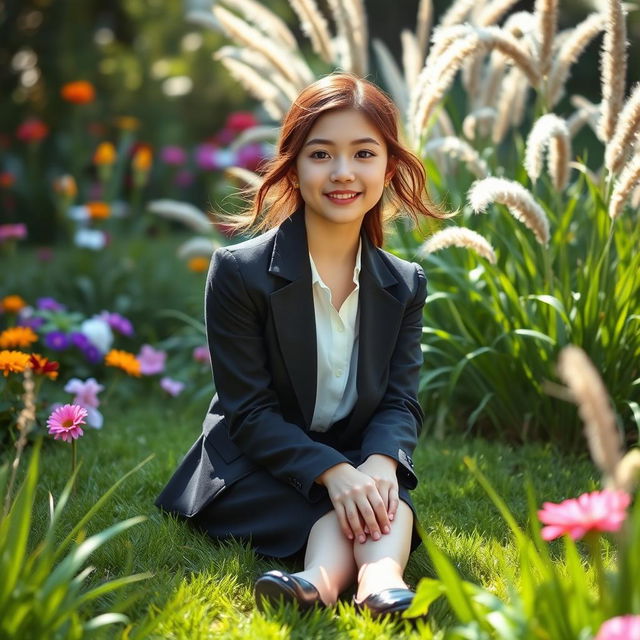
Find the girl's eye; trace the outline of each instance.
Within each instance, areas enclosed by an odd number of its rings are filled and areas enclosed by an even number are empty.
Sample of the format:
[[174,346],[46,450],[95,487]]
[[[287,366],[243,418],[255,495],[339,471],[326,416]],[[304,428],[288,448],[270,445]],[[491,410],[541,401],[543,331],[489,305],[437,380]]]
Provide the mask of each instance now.
[[[356,155],[361,158],[366,158],[375,157],[375,154],[373,152],[366,150],[359,150]],[[328,156],[328,153],[324,151],[315,151],[311,153],[310,157],[316,159],[323,159]],[[318,154],[325,154],[322,156],[316,155]],[[361,154],[367,154],[365,155],[359,155]]]
[[359,154],[369,154],[365,156],[362,156],[366,158],[372,157],[375,157],[375,154],[367,150],[362,150],[357,153]]
[[324,159],[318,157],[317,154],[325,154],[325,156],[328,155],[325,151],[314,151],[311,155],[310,157],[312,158],[319,159]]

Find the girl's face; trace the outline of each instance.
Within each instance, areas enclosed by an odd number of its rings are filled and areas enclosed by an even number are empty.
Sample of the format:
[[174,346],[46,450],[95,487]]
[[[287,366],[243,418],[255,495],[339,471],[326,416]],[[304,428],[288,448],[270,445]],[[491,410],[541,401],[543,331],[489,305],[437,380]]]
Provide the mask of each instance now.
[[388,157],[385,141],[376,128],[357,110],[349,109],[330,112],[320,116],[311,129],[297,158],[292,176],[293,180],[297,179],[305,207],[305,216],[318,216],[325,221],[337,224],[354,223],[361,225],[364,215],[381,199],[385,180],[392,175],[387,166]]

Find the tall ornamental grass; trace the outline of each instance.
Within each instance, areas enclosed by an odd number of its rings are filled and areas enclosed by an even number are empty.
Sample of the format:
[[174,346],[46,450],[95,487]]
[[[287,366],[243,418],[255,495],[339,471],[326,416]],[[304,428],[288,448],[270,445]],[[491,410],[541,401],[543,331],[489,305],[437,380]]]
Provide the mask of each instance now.
[[[383,41],[369,39],[363,0],[331,0],[325,14],[314,0],[289,0],[317,59],[306,61],[291,31],[278,16],[254,0],[220,0],[209,11],[188,10],[187,20],[223,32],[232,42],[214,55],[278,122],[299,90],[315,78],[337,68],[371,77],[370,47],[375,55],[376,73],[401,110],[403,138],[424,161],[431,190],[458,209],[456,218],[428,227],[429,232],[447,231],[424,242],[423,235],[399,226],[388,247],[404,257],[424,263],[430,284],[423,343],[426,364],[421,382],[421,396],[428,424],[438,433],[455,426],[514,439],[549,438],[567,446],[576,445],[582,431],[574,410],[559,402],[553,364],[561,348],[571,342],[583,348],[606,378],[619,418],[619,428],[635,439],[640,423],[640,268],[637,209],[640,204],[640,83],[627,96],[625,82],[627,35],[625,6],[618,0],[609,0],[574,27],[558,32],[558,2],[539,0],[531,11],[510,12],[514,3],[456,0],[435,24],[432,2],[420,1],[415,29],[401,31],[402,61],[396,61]],[[588,45],[601,37],[600,104],[567,93],[571,71]],[[576,147],[576,135],[585,128],[605,158],[601,166]],[[260,184],[259,174],[245,183]]]

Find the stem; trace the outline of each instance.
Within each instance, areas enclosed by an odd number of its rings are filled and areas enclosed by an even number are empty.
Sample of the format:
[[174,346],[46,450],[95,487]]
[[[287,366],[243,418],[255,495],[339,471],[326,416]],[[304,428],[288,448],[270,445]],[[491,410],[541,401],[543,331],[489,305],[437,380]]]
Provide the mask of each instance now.
[[[71,471],[72,475],[75,473],[77,464],[77,443],[75,439],[72,439],[71,445],[72,457],[72,467]],[[75,493],[76,489],[76,483],[75,481],[71,490]]]
[[609,611],[605,601],[608,600],[608,596],[605,571],[602,559],[602,548],[600,534],[596,532],[591,532],[585,538],[589,549],[592,561],[595,568],[598,591],[598,609],[602,612]]

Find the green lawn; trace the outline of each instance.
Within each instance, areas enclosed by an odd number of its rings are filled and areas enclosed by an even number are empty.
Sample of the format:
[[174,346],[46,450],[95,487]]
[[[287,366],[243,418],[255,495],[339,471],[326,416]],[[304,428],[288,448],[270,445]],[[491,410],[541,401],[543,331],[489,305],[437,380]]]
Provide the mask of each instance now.
[[[66,510],[70,522],[75,522],[115,480],[150,454],[155,457],[129,479],[92,521],[87,536],[127,517],[143,514],[149,518],[99,549],[89,561],[96,569],[92,579],[99,581],[127,573],[151,571],[154,577],[131,586],[125,596],[138,596],[126,609],[132,621],[130,632],[122,637],[134,636],[147,622],[156,621],[155,629],[144,637],[192,640],[208,638],[327,638],[419,638],[418,632],[388,623],[377,623],[355,613],[349,604],[351,593],[345,593],[337,608],[301,616],[290,608],[262,615],[253,607],[252,582],[262,571],[279,566],[293,571],[297,567],[258,558],[248,547],[237,543],[217,543],[191,529],[186,524],[160,513],[153,505],[153,500],[199,432],[207,401],[150,397],[139,404],[105,406],[105,425],[101,432],[88,429],[79,443],[79,457],[83,461],[76,492]],[[516,562],[507,528],[463,463],[463,455],[473,456],[521,521],[527,513],[523,483],[526,472],[532,477],[540,500],[559,500],[595,488],[598,478],[589,460],[564,457],[549,446],[535,445],[512,448],[496,443],[453,437],[438,441],[426,437],[421,443],[414,457],[421,483],[414,496],[423,527],[452,559],[465,577],[503,593],[502,566]],[[70,471],[70,445],[48,439],[43,450],[37,514],[33,528],[34,540],[47,524],[47,491],[58,497]],[[432,575],[427,554],[422,546],[412,555],[405,577],[414,586],[424,575]],[[448,619],[444,604],[434,604],[432,628],[447,625]],[[104,633],[106,638],[121,637],[115,625]],[[112,601],[103,601],[94,615],[114,605]]]

